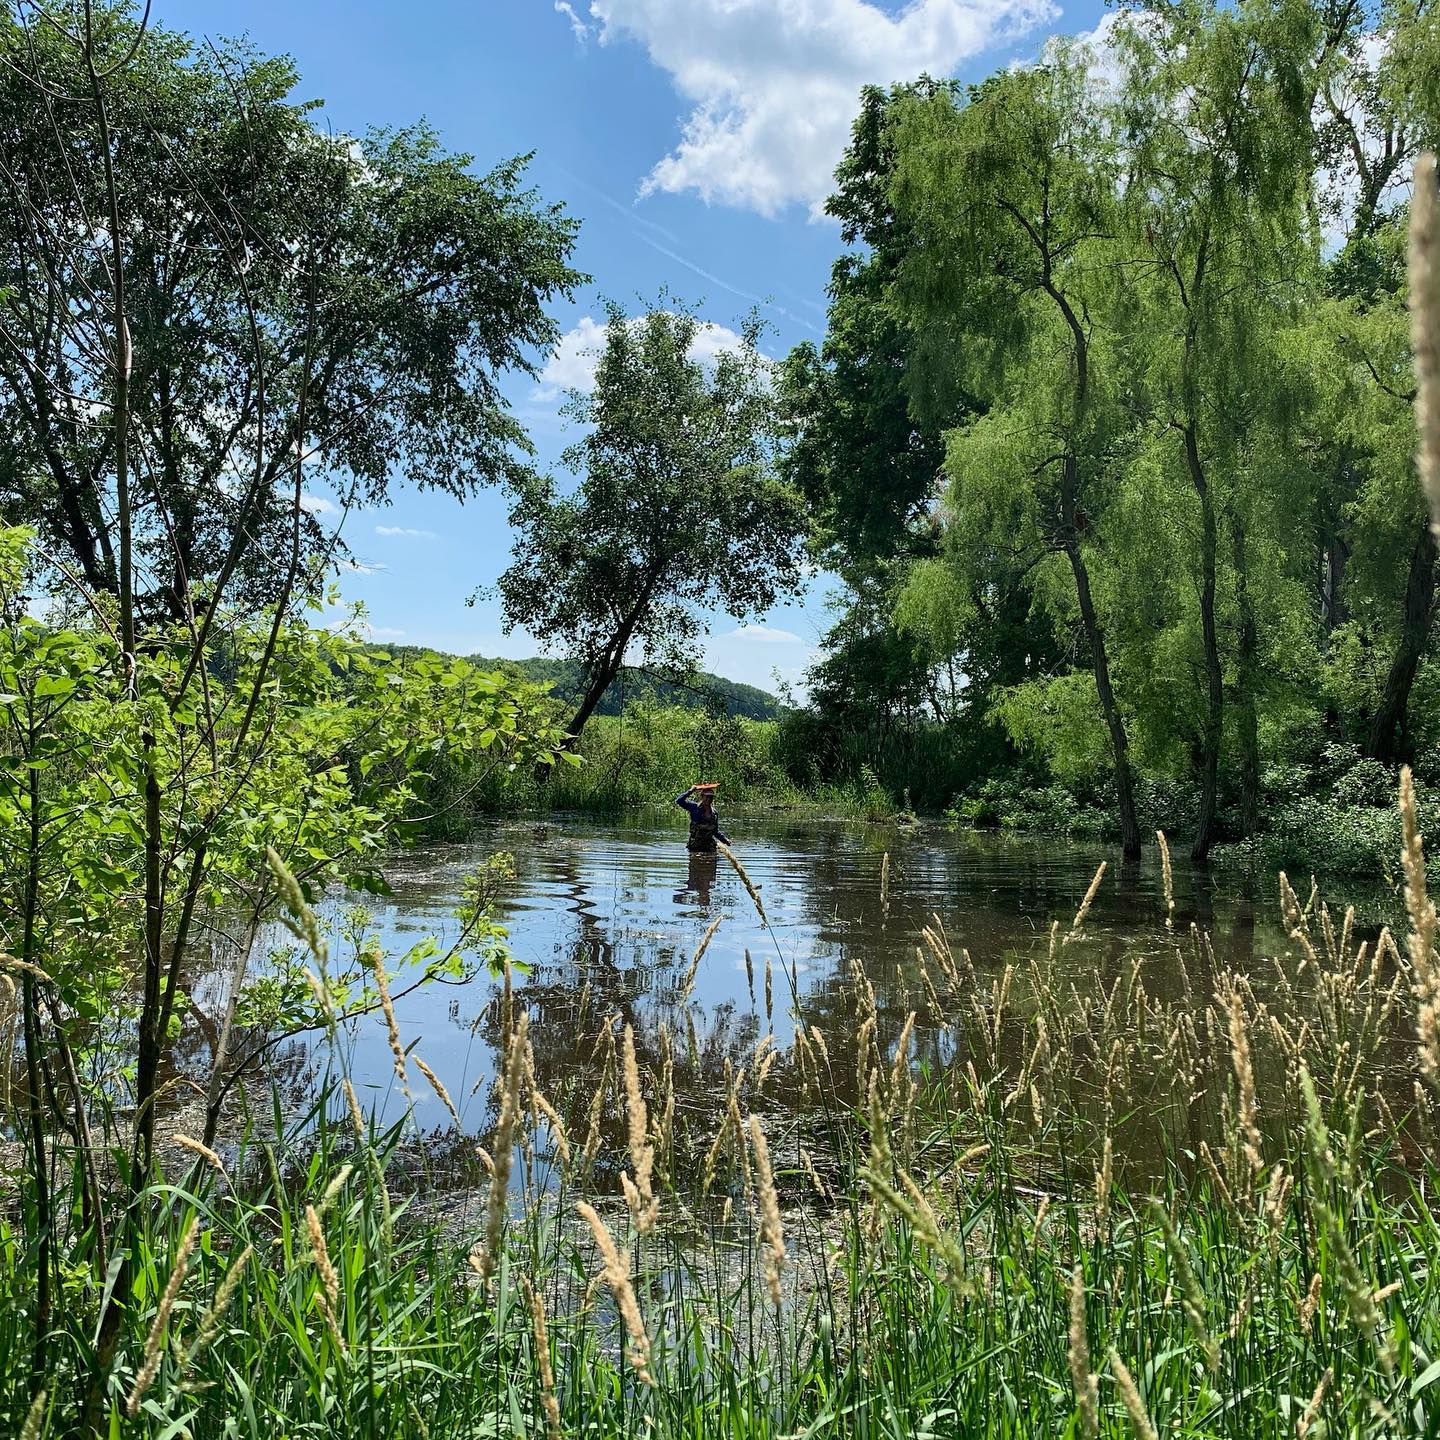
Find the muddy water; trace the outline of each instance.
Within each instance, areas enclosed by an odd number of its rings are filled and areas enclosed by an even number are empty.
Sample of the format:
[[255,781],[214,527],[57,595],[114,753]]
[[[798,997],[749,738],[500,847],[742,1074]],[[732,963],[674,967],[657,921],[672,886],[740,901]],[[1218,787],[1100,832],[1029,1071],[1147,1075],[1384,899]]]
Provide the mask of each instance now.
[[[752,879],[759,885],[772,927],[764,930],[742,884],[723,858],[688,856],[681,825],[662,814],[643,821],[525,820],[497,824],[470,845],[420,848],[386,867],[394,895],[365,902],[385,953],[397,958],[430,935],[446,944],[459,929],[454,913],[465,877],[496,849],[513,853],[518,876],[498,908],[517,964],[516,992],[528,1009],[540,1085],[563,1098],[591,1075],[594,1036],[603,1018],[616,1013],[634,1026],[643,1060],[656,1064],[660,1028],[668,1025],[680,1057],[690,1050],[679,982],[707,925],[722,920],[696,975],[691,1007],[697,1063],[676,1063],[679,1103],[704,1108],[722,1085],[725,1058],[741,1065],[756,1040],[770,1032],[783,1047],[793,1034],[795,1010],[829,1037],[837,1074],[854,1073],[844,1047],[854,1028],[846,976],[858,961],[894,1030],[923,999],[914,958],[920,929],[938,914],[954,944],[968,948],[981,979],[1046,944],[1052,919],[1068,924],[1102,859],[1110,866],[1086,923],[1086,940],[1067,951],[1068,962],[1118,974],[1143,953],[1151,993],[1166,994],[1175,946],[1166,936],[1158,856],[1124,867],[1115,851],[1048,840],[771,817],[730,820],[730,831]],[[472,1134],[493,1122],[489,1093],[499,1032],[496,981],[483,974],[460,985],[433,985],[404,997],[397,1006],[402,1037],[443,1079]],[[1211,934],[1218,961],[1242,969],[1283,943],[1273,900],[1244,896],[1235,877],[1191,869],[1176,857],[1176,929],[1183,936],[1194,921]],[[355,1021],[342,1040],[346,1064],[367,1107],[395,1119],[402,1110],[383,1021]],[[421,1129],[444,1129],[449,1122],[441,1103],[411,1071]],[[338,897],[327,906],[332,919],[359,897]],[[889,852],[888,896],[882,898],[882,864]],[[766,1003],[766,960],[771,970],[771,1008]]]

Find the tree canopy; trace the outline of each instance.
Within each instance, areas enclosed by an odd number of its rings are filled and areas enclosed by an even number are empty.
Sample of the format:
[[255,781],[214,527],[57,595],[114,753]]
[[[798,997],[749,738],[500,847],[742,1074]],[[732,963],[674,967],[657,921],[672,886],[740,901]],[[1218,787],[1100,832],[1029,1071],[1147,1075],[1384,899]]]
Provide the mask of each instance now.
[[515,533],[514,558],[498,583],[506,626],[520,627],[586,665],[587,681],[569,730],[577,737],[633,648],[653,670],[683,675],[693,669],[708,614],[720,610],[738,619],[763,612],[799,586],[802,577],[804,512],[800,495],[775,473],[770,366],[758,349],[759,321],[744,322],[737,346],[708,359],[694,353],[700,322],[684,308],[657,308],[634,320],[611,304],[592,391],[572,394],[567,412],[586,432],[566,453],[566,464],[581,477],[574,491],[562,494],[553,476],[535,476],[522,487],[510,517]]
[[[92,49],[24,10],[0,18],[0,443],[0,503],[9,519],[34,525],[48,554],[95,590],[115,592],[121,583],[113,426],[104,423],[116,401],[111,294],[118,279],[126,310],[129,497],[143,608],[167,616],[185,614],[189,588],[228,569],[259,599],[274,597],[283,574],[297,456],[339,506],[385,504],[397,479],[464,497],[480,485],[512,478],[530,444],[499,389],[505,371],[529,371],[556,335],[544,305],[583,278],[568,264],[576,223],[524,187],[524,156],[479,175],[424,125],[351,137],[326,131],[315,103],[298,98],[294,65],[233,42],[198,43],[119,10],[91,11]],[[338,542],[306,495],[305,548],[333,558]],[[119,226],[118,259],[88,237]]]

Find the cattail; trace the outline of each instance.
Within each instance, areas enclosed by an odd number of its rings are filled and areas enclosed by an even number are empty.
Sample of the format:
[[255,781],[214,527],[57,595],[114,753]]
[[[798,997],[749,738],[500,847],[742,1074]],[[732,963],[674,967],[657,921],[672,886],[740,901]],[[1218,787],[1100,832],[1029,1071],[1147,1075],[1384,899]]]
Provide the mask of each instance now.
[[759,887],[751,880],[743,866],[731,848],[723,842],[717,842],[717,847],[734,869],[745,887],[754,905],[762,925],[768,927],[768,920],[759,891]]
[[1102,1159],[1096,1173],[1096,1224],[1100,1229],[1104,1229],[1108,1220],[1113,1184],[1113,1147],[1111,1135],[1107,1132],[1104,1137]]
[[730,1129],[730,1117],[728,1109],[721,1121],[711,1145],[708,1150],[702,1170],[701,1197],[708,1195],[716,1175],[720,1155],[722,1152]]
[[1081,902],[1065,940],[1067,944],[1079,938],[1082,932],[1083,925],[1102,882],[1108,862],[1101,862]]
[[626,1093],[629,1145],[634,1173],[634,1186],[626,1190],[637,1231],[643,1235],[652,1229],[658,1215],[658,1200],[654,1197],[652,1183],[654,1151],[649,1139],[647,1110],[641,1086],[632,1027],[626,1024],[623,1038],[623,1068]]
[[1429,504],[1433,530],[1440,536],[1440,203],[1437,199],[1435,155],[1426,152],[1417,158],[1414,168],[1408,247],[1409,302],[1416,385],[1414,408],[1418,437],[1417,469]]
[[199,1232],[199,1218],[192,1217],[182,1236],[172,1270],[162,1295],[145,1344],[141,1366],[137,1374],[126,1404],[127,1415],[133,1419],[137,1414],[141,1401],[156,1377],[164,1350],[163,1342],[170,1315],[184,1279]]
[[314,1207],[307,1204],[305,1212],[311,1255],[324,1290],[325,1295],[333,1308],[339,1308],[339,1279],[328,1253],[328,1249],[318,1213]]
[[508,1200],[509,1179],[512,1166],[519,1108],[523,1057],[528,1033],[528,1014],[522,1011],[517,1020],[503,1077],[500,1112],[494,1136],[494,1172],[490,1182],[486,1230],[480,1270],[483,1279],[488,1280],[496,1268]]
[[1214,1372],[1219,1362],[1219,1351],[1206,1322],[1204,1297],[1185,1249],[1166,1210],[1157,1201],[1151,1200],[1152,1211],[1161,1229],[1172,1264],[1179,1278],[1182,1298],[1182,1309],[1193,1335],[1205,1353],[1209,1369]]
[[541,1401],[546,1419],[548,1440],[559,1440],[562,1433],[560,1410],[557,1397],[544,1310],[540,1297],[527,1277],[521,1276],[521,1282],[530,1312],[541,1391]]
[[562,1118],[541,1091],[532,1082],[531,1097],[536,1108],[545,1118],[555,1139],[556,1146],[562,1165],[569,1165],[571,1158],[571,1149]]
[[1406,901],[1410,922],[1408,949],[1417,1003],[1417,1030],[1421,1071],[1432,1084],[1440,1084],[1440,975],[1436,968],[1434,951],[1438,921],[1435,903],[1428,897],[1423,840],[1419,826],[1417,801],[1411,770],[1405,766],[1400,776],[1400,805],[1403,833],[1402,861],[1406,879]]
[[1156,837],[1161,859],[1163,892],[1166,905],[1166,930],[1173,930],[1173,920],[1175,907],[1173,885],[1173,874],[1171,858],[1167,840],[1163,830],[1156,830]]
[[823,1035],[816,1026],[812,1024],[809,1031],[810,1036],[817,1050],[823,1059],[827,1069],[830,1067],[830,1057],[827,1045]]
[[54,983],[50,975],[40,966],[32,962],[7,954],[0,954],[0,967],[17,971],[31,976],[49,985]]
[[830,1199],[830,1191],[820,1175],[809,1152],[805,1147],[801,1146],[799,1152],[802,1165],[817,1195],[823,1199]]
[[237,1257],[233,1258],[209,1308],[202,1320],[197,1335],[185,1358],[186,1369],[192,1365],[212,1344],[242,1278],[247,1264],[253,1254],[253,1246],[247,1244]]
[[722,921],[723,916],[717,916],[705,930],[680,984],[680,996],[682,1005],[690,998],[695,977],[704,954]]
[[588,1171],[598,1154],[601,1141],[601,1133],[600,1126],[605,1089],[605,1078],[603,1073],[592,1095],[588,1113],[587,1134],[580,1154],[580,1168],[584,1171]]
[[892,1097],[896,1095],[900,1088],[902,1079],[908,1077],[908,1059],[910,1042],[916,1018],[916,1012],[910,1010],[903,1025],[895,1049],[889,1081],[889,1092]]
[[778,1308],[782,1301],[781,1273],[786,1257],[783,1227],[766,1138],[759,1118],[752,1113],[749,1119],[750,1138],[754,1149],[757,1198],[761,1219],[761,1243],[764,1254],[764,1273],[772,1304]]
[[1133,1376],[1113,1347],[1109,1353],[1109,1365],[1129,1417],[1136,1440],[1158,1440],[1158,1434],[1148,1415]]
[[1258,1110],[1255,1081],[1242,999],[1238,987],[1233,987],[1230,992],[1228,1014],[1231,1056],[1240,1096],[1240,1126],[1245,1156],[1254,1172],[1262,1168],[1261,1139],[1257,1121]]
[[746,1189],[750,1188],[752,1179],[749,1152],[745,1137],[745,1126],[742,1120],[738,1103],[739,1083],[738,1081],[729,1088],[727,1108],[729,1125],[734,1138],[736,1153],[740,1162],[742,1178]]
[[388,1041],[393,1055],[394,1070],[407,1101],[411,1100],[405,1061],[405,1053],[389,990],[382,954],[378,948],[371,952],[372,970],[387,1026]]
[[353,1164],[345,1163],[337,1172],[326,1187],[317,1210],[318,1215],[322,1218],[326,1215],[353,1172]]
[[36,1394],[29,1407],[25,1421],[20,1431],[19,1440],[39,1440],[41,1424],[45,1414],[48,1393],[42,1388]]
[[280,895],[292,917],[286,921],[288,928],[299,938],[303,940],[309,950],[323,966],[327,948],[319,929],[317,917],[305,898],[300,884],[273,847],[266,845],[266,859]]
[[864,1021],[859,1028],[856,1039],[856,1083],[857,1093],[863,1097],[866,1093],[870,1062],[870,1049],[876,1028],[876,1019],[872,1013]]
[[1327,1390],[1333,1379],[1333,1370],[1327,1368],[1321,1377],[1304,1411],[1298,1421],[1296,1430],[1297,1440],[1304,1440],[1316,1421]]
[[450,1114],[457,1130],[463,1130],[463,1125],[453,1101],[446,1087],[428,1064],[418,1055],[413,1057],[417,1067]]
[[651,1387],[656,1384],[649,1367],[650,1345],[629,1276],[629,1254],[618,1250],[607,1226],[594,1209],[587,1202],[577,1202],[576,1210],[589,1224],[603,1263],[605,1279],[611,1290],[630,1341],[628,1357],[640,1380]]
[[1078,1263],[1072,1274],[1069,1305],[1069,1335],[1068,1358],[1073,1387],[1084,1435],[1092,1440],[1098,1435],[1098,1379],[1092,1370],[1086,1332],[1083,1272]]
[[347,1075],[342,1082],[342,1088],[346,1099],[357,1143],[361,1148],[366,1144],[367,1136],[365,1120],[353,1085]]
[[321,979],[307,967],[304,972],[305,978],[314,996],[319,1010],[327,1025],[332,1027],[336,1018],[328,989]]
[[221,1178],[229,1178],[219,1155],[210,1147],[190,1136],[180,1133],[171,1134],[170,1143],[174,1146],[188,1150],[198,1156],[211,1166]]

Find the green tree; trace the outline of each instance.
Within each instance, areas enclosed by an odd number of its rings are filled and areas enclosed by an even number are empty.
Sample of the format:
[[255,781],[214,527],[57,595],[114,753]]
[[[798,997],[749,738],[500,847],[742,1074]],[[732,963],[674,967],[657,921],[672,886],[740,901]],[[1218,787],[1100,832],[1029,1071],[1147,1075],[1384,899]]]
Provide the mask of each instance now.
[[1247,575],[1252,543],[1238,495],[1253,416],[1264,404],[1268,335],[1287,293],[1310,263],[1314,235],[1306,227],[1309,150],[1302,78],[1317,24],[1312,11],[1278,12],[1265,3],[1224,9],[1203,3],[1153,6],[1143,23],[1125,27],[1123,110],[1133,177],[1126,189],[1125,220],[1139,263],[1132,272],[1142,328],[1132,348],[1134,381],[1153,417],[1152,442],[1173,454],[1173,466],[1187,480],[1199,524],[1195,554],[1204,684],[1195,750],[1200,799],[1192,854],[1204,859],[1215,840],[1226,692],[1220,593],[1223,558],[1232,561],[1237,640],[1234,657],[1245,813],[1253,826],[1259,779],[1255,694],[1258,656],[1257,623]]
[[976,570],[1003,554],[1011,573],[1028,571],[1058,555],[1068,567],[1110,748],[1122,845],[1128,856],[1139,854],[1140,841],[1126,723],[1112,679],[1107,641],[1091,578],[1091,533],[1104,502],[1106,436],[1114,422],[1104,355],[1096,352],[1097,315],[1110,301],[1120,155],[1087,91],[1085,68],[1078,60],[1058,54],[1052,64],[992,78],[957,105],[947,94],[908,103],[897,117],[894,205],[917,242],[901,265],[897,298],[914,336],[909,371],[913,404],[946,413],[961,392],[977,397],[985,413],[951,431],[948,444],[947,552],[968,591],[984,591]]
[[[262,602],[278,595],[289,534],[289,481],[300,452],[344,506],[384,504],[396,479],[463,497],[480,484],[511,477],[527,439],[500,392],[505,371],[528,371],[555,336],[543,304],[581,279],[568,264],[576,223],[523,188],[523,158],[476,176],[466,155],[447,154],[426,126],[349,138],[324,131],[290,61],[142,25],[129,10],[69,6],[70,30],[19,7],[0,18],[0,294],[0,504],[9,520],[34,525],[48,553],[95,591],[120,592],[123,542],[134,545],[141,612],[178,618],[197,605],[194,587],[222,575]],[[307,510],[302,535],[307,552],[333,553],[336,533]],[[111,295],[118,285],[126,313],[125,365],[117,372]],[[133,417],[120,456],[108,414],[120,402]],[[94,44],[72,43],[87,16]]]
[[535,476],[521,490],[510,517],[516,534],[514,558],[498,582],[506,627],[519,626],[585,664],[585,687],[568,728],[574,742],[634,647],[660,673],[689,674],[708,611],[723,610],[738,619],[763,612],[801,585],[802,502],[796,491],[776,476],[773,461],[773,407],[768,364],[757,348],[759,325],[753,317],[744,324],[739,344],[706,361],[694,353],[700,322],[684,309],[655,309],[633,321],[612,304],[591,393],[573,393],[566,413],[588,431],[565,454],[566,464],[583,478],[572,494],[562,495],[551,478]]

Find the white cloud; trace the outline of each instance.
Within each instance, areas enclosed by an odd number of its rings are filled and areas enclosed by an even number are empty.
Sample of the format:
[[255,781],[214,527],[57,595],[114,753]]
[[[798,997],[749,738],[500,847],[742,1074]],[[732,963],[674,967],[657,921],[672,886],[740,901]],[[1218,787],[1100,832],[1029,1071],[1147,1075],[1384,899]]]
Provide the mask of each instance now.
[[306,495],[301,498],[301,509],[312,514],[321,515],[331,515],[339,513],[339,507],[332,501],[323,497],[310,495]]
[[[533,399],[553,401],[566,391],[575,390],[588,393],[594,386],[595,373],[605,340],[605,326],[587,314],[559,339],[553,352],[540,374]],[[712,361],[724,351],[737,349],[741,343],[740,334],[725,326],[706,321],[699,326],[690,350],[691,358],[703,362]]]
[[785,629],[752,623],[742,625],[722,638],[769,644],[805,644],[803,637]]
[[554,10],[567,18],[574,39],[583,47],[589,38],[589,28],[568,0],[554,0]]
[[435,532],[429,530],[407,527],[377,524],[374,528],[376,536],[389,537],[398,537],[422,539],[437,539]]
[[706,200],[742,206],[771,216],[793,202],[805,203],[817,217],[830,190],[833,168],[844,150],[862,86],[912,80],[923,72],[944,76],[992,45],[1011,38],[1059,13],[1052,0],[914,0],[896,13],[868,0],[592,0],[590,11],[604,43],[629,37],[644,47],[654,65],[668,72],[676,89],[693,106],[676,149],[657,163],[643,185],[646,191],[696,191]]
[[372,625],[367,627],[369,638],[378,641],[404,638],[407,632],[402,629],[390,627],[377,627]]

